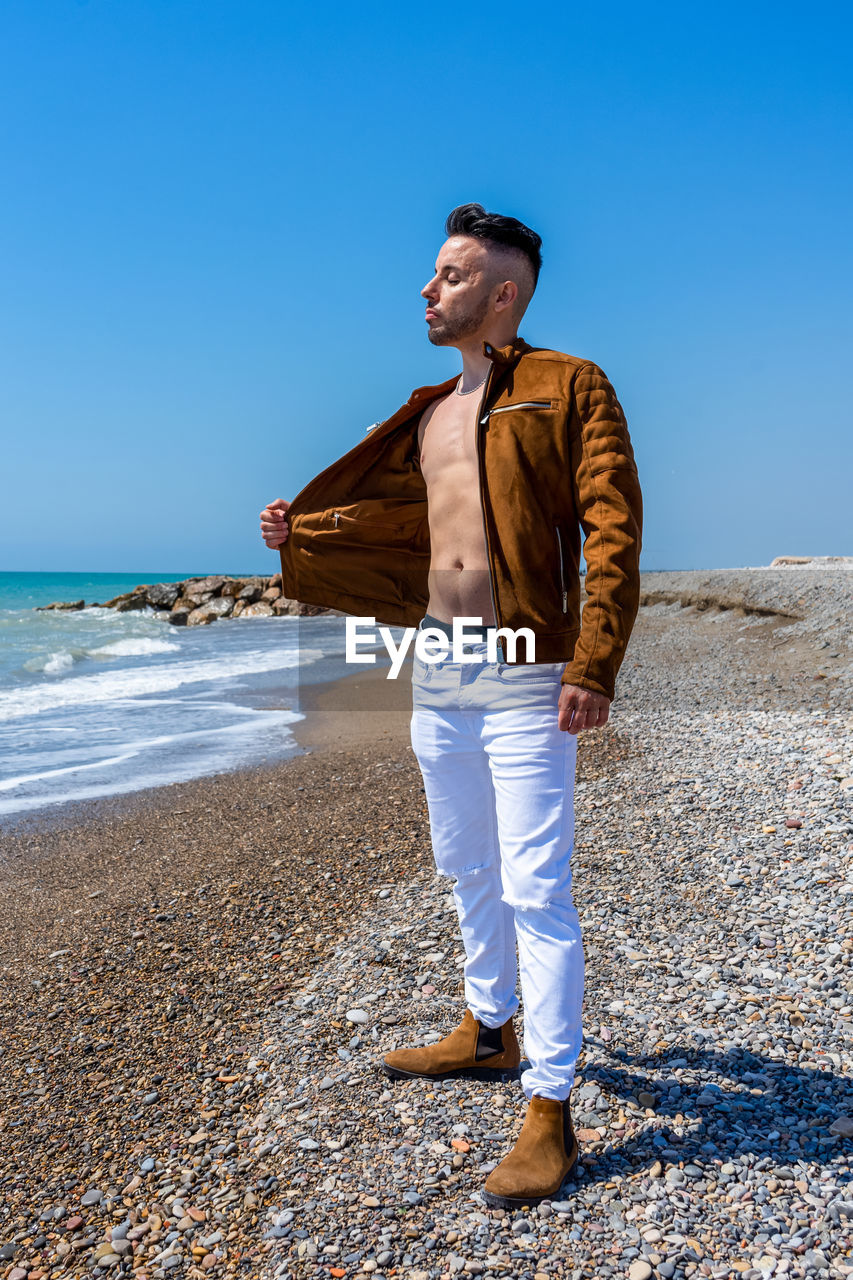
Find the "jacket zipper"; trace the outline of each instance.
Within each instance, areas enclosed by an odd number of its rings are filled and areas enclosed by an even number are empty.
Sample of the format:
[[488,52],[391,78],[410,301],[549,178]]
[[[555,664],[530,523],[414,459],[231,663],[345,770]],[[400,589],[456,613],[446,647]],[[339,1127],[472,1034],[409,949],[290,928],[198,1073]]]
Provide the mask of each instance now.
[[[489,541],[485,502],[484,452],[482,444],[482,429],[488,421],[489,413],[483,415],[482,411],[487,398],[495,365],[491,362],[478,408],[477,443],[478,459],[480,482],[480,503],[483,520],[484,536],[487,554],[490,594],[496,627],[501,626],[493,580],[491,547]],[[502,642],[500,648],[501,656],[505,657]]]
[[551,409],[553,402],[549,401],[536,402],[532,401],[526,402],[521,402],[494,408],[486,415],[488,417],[500,413],[512,410],[525,409]]
[[332,511],[331,516],[334,529],[338,529],[341,520],[365,528],[388,530],[388,526],[380,522],[374,521],[357,517],[345,515],[341,512],[337,511]]
[[557,544],[560,582],[562,602],[562,613],[567,614],[567,591],[565,578],[562,537],[559,526],[555,526],[555,531]]

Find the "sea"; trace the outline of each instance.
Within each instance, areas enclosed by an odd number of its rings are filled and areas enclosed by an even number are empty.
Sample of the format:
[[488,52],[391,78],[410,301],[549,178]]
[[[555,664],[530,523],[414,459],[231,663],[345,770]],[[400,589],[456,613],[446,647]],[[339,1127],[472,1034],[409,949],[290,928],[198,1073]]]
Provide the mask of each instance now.
[[[344,674],[344,620],[338,617],[237,619],[191,628],[173,626],[150,610],[122,613],[99,604],[142,583],[177,581],[200,574],[4,573],[0,573],[0,822],[37,810],[55,812],[58,805],[152,787],[286,758],[298,749],[291,728],[300,719],[299,690],[305,684],[335,679]],[[83,610],[39,612],[36,607],[55,601],[85,600]]]

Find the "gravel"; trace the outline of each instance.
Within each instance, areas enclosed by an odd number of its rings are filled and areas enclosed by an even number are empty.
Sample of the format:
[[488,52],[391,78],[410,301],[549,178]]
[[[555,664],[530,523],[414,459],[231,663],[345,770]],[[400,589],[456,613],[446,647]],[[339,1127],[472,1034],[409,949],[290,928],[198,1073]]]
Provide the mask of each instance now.
[[[2,971],[0,1276],[251,1276],[561,1277],[840,1277],[853,1273],[853,1204],[850,1193],[853,847],[853,730],[849,628],[852,576],[840,570],[645,575],[645,598],[608,727],[580,742],[574,880],[586,951],[585,1037],[573,1099],[582,1155],[577,1176],[552,1203],[520,1213],[486,1209],[479,1191],[519,1130],[525,1109],[517,1085],[387,1080],[376,1068],[384,1050],[444,1035],[461,1017],[461,950],[450,884],[432,873],[421,784],[405,741],[404,716],[363,745],[334,746],[268,771],[201,781],[96,823],[26,831],[28,858],[9,861]],[[107,890],[80,920],[70,903],[102,883]],[[129,869],[121,852],[142,835],[148,856]]]

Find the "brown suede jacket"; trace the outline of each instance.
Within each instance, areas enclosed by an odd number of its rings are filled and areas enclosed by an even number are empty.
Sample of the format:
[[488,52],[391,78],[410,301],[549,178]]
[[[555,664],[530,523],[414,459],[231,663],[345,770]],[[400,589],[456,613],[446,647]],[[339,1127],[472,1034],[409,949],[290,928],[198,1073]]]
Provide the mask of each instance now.
[[[638,476],[624,414],[611,385],[597,365],[556,351],[533,348],[518,338],[502,350],[483,345],[492,362],[477,416],[481,498],[495,616],[500,627],[533,629],[536,662],[568,661],[561,680],[611,697],[638,607],[642,506]],[[417,626],[427,609],[430,550],[426,486],[418,465],[418,423],[427,404],[453,390],[457,379],[414,391],[406,404],[298,492],[289,509],[290,536],[281,549],[283,593],[291,598],[396,625]],[[586,601],[580,618],[580,528],[584,534]]]

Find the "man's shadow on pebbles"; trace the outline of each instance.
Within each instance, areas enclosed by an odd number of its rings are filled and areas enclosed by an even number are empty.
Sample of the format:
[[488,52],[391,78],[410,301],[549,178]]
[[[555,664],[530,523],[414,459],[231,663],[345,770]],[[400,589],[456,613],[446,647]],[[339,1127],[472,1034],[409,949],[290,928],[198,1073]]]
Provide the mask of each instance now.
[[[723,1052],[677,1044],[659,1053],[631,1056],[626,1050],[612,1049],[592,1040],[610,1059],[588,1062],[580,1072],[572,1095],[575,1129],[608,1129],[598,1141],[580,1139],[581,1159],[576,1178],[565,1189],[580,1182],[601,1181],[656,1164],[685,1166],[670,1173],[670,1181],[701,1192],[707,1181],[737,1182],[737,1170],[722,1172],[720,1165],[743,1163],[746,1158],[782,1177],[803,1177],[803,1170],[790,1168],[800,1162],[826,1164],[850,1145],[853,1117],[853,1078],[829,1070],[798,1068],[739,1049]],[[612,1132],[614,1113],[629,1103],[635,1109],[626,1118],[646,1126],[638,1131]],[[647,1105],[654,1111],[657,1123],[644,1114]],[[660,1125],[661,1116],[673,1123]]]

